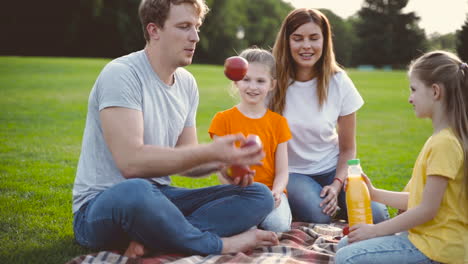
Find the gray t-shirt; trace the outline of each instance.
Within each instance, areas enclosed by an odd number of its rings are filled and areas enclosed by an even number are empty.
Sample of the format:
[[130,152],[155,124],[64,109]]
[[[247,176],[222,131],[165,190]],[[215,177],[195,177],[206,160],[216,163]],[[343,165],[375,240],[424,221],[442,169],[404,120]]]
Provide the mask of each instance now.
[[[99,113],[103,109],[109,107],[123,107],[142,111],[144,123],[144,144],[170,147],[174,147],[184,127],[193,127],[197,124],[195,118],[199,100],[198,89],[194,78],[189,72],[182,68],[177,69],[174,76],[174,84],[169,86],[162,82],[152,68],[145,52],[142,50],[116,59],[107,64],[98,77],[90,94],[88,105],[88,110],[81,151],[73,191],[73,212],[77,211],[83,204],[94,197],[99,193],[116,184],[125,180],[115,163],[104,139]],[[170,176],[151,178],[150,180],[165,185],[170,184]]]

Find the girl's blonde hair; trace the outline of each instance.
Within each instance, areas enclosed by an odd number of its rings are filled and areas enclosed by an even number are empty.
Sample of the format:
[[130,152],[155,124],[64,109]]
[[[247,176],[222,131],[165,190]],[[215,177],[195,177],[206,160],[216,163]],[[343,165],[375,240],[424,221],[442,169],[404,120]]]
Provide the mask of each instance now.
[[[267,67],[269,73],[272,81],[276,79],[276,66],[275,59],[271,53],[271,52],[253,45],[252,47],[244,50],[238,55],[247,60],[248,64],[254,63],[258,63]],[[234,83],[236,82],[233,82],[230,88],[229,92],[230,96],[236,100],[240,99],[239,98],[238,90]]]
[[452,53],[444,51],[434,51],[425,54],[413,61],[410,66],[409,74],[413,74],[427,86],[437,84],[443,87],[442,93],[443,95],[442,99],[447,114],[449,125],[454,131],[462,146],[464,155],[464,188],[465,198],[468,199],[468,65],[460,60],[457,56]]
[[321,29],[323,37],[322,57],[316,63],[314,67],[317,74],[317,91],[319,104],[321,107],[327,99],[328,93],[328,86],[332,75],[341,70],[335,59],[333,48],[332,35],[330,24],[325,15],[321,12],[315,9],[304,8],[300,8],[290,12],[283,22],[277,35],[273,50],[273,54],[276,60],[277,76],[277,85],[269,104],[269,108],[273,111],[282,114],[285,107],[286,92],[289,86],[293,83],[296,76],[296,71],[295,62],[291,54],[289,41],[290,35],[302,25],[311,22],[317,24]]
[[275,59],[272,54],[268,51],[267,50],[256,47],[252,47],[242,51],[239,55],[241,57],[245,59],[250,63],[258,63],[267,66],[267,67],[272,79],[276,79],[276,66]]

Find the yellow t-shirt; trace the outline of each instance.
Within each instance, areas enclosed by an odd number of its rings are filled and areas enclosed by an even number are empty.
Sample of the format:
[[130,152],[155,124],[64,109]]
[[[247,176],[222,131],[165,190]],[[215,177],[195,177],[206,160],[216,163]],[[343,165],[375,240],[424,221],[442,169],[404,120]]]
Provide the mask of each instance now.
[[254,181],[262,183],[272,189],[275,175],[275,159],[276,149],[279,144],[287,141],[292,138],[286,118],[272,111],[268,110],[263,117],[256,119],[249,118],[244,115],[235,107],[218,113],[217,112],[212,121],[209,130],[210,136],[222,136],[230,134],[242,133],[245,137],[250,134],[254,134],[260,137],[265,155],[264,159],[262,161],[263,165],[250,166],[255,172]]
[[448,185],[438,212],[435,218],[423,224],[415,227],[409,230],[409,239],[419,250],[432,260],[445,263],[468,263],[468,210],[466,210],[466,202],[464,194],[461,194],[463,183],[463,150],[459,141],[450,129],[444,129],[427,140],[419,155],[414,167],[412,177],[408,185],[409,195],[408,208],[412,208],[420,204],[424,187],[426,183],[428,175],[438,175],[448,178]]

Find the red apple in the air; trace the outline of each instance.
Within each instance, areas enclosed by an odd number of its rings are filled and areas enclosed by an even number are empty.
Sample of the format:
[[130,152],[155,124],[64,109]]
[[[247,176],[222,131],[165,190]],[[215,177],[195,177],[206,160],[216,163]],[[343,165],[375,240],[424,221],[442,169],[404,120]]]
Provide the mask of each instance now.
[[225,61],[224,68],[225,66],[224,72],[227,78],[228,78],[233,81],[237,81],[242,80],[247,72],[248,64],[247,60],[239,56],[234,56],[227,58]]

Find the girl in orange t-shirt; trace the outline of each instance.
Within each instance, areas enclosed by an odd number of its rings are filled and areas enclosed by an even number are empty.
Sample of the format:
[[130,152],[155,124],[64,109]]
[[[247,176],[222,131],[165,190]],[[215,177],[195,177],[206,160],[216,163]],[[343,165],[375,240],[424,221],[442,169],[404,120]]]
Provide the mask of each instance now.
[[[277,232],[284,232],[290,229],[292,218],[286,194],[286,188],[288,181],[288,166],[287,141],[292,138],[286,119],[280,115],[269,110],[265,104],[265,99],[268,94],[275,86],[276,79],[275,60],[271,53],[265,50],[257,48],[245,49],[240,55],[250,63],[247,72],[243,80],[233,82],[240,94],[240,103],[230,109],[217,113],[212,120],[209,131],[211,137],[222,136],[229,134],[242,133],[246,136],[252,134],[259,136],[266,156],[262,161],[262,165],[251,166],[250,169],[255,171],[254,181],[262,183],[270,188],[275,202],[275,209],[259,224],[260,228]],[[219,177],[220,181],[225,184],[229,183],[223,177]],[[226,174],[226,169],[220,173]]]

